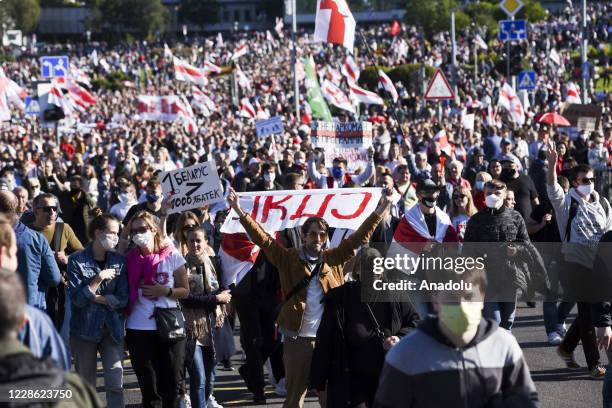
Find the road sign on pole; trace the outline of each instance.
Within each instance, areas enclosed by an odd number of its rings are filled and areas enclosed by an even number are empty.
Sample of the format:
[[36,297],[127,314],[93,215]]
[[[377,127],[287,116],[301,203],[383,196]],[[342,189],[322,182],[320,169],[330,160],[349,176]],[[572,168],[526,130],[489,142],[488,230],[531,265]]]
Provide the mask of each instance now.
[[520,10],[524,5],[524,3],[520,0],[504,0],[499,3],[499,7],[510,17],[514,17]]
[[435,73],[428,85],[427,89],[424,95],[424,99],[429,100],[451,100],[455,98],[455,95],[452,89],[443,73],[439,67]]
[[523,71],[519,73],[518,80],[518,90],[533,91],[536,87],[536,79],[534,71]]
[[40,114],[40,106],[38,102],[38,98],[37,98],[30,96],[26,96],[25,101],[25,114],[28,115],[34,115],[36,116]]
[[69,60],[68,56],[45,56],[40,58],[41,68],[41,78],[65,77],[68,73],[69,67]]
[[499,33],[498,38],[502,41],[507,41],[522,40],[526,39],[526,20],[499,20]]

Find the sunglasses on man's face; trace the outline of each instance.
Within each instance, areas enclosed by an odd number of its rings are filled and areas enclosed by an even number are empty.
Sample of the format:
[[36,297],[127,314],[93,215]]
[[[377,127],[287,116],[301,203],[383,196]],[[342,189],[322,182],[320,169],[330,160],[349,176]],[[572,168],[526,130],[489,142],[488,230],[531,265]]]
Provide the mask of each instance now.
[[185,224],[183,227],[183,231],[187,231],[195,228],[198,226],[195,224]]
[[44,206],[38,208],[47,213],[56,212],[57,214],[58,208],[57,206],[56,206]]
[[595,179],[593,176],[592,178],[584,177],[583,179],[582,177],[581,184],[582,184],[586,185],[595,183]]

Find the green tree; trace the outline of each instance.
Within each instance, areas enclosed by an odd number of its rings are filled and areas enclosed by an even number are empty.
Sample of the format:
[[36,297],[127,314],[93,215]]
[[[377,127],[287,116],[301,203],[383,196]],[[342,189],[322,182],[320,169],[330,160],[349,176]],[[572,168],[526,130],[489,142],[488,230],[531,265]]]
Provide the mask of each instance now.
[[532,0],[525,0],[525,5],[517,14],[517,19],[525,19],[532,23],[544,21],[548,18],[548,11],[542,7],[538,1]]
[[10,27],[14,27],[21,30],[26,33],[33,31],[37,26],[41,12],[38,0],[5,0],[0,5],[2,9],[0,13],[2,21]]
[[456,0],[430,0],[426,1],[418,0],[408,0],[406,7],[406,22],[410,24],[422,27],[425,34],[430,39],[437,33],[450,30],[451,24],[451,13],[454,9],[456,13],[455,23],[457,31],[469,24],[469,19],[459,8]]
[[169,13],[160,0],[101,0],[96,10],[94,10],[95,19],[92,25],[99,30],[108,31],[117,33],[121,36],[128,34],[135,34],[142,38],[152,38],[156,31],[164,31],[167,26],[169,18]]
[[183,1],[178,10],[178,15],[181,21],[187,21],[201,28],[208,23],[213,23],[218,21],[219,3],[215,0],[183,0]]

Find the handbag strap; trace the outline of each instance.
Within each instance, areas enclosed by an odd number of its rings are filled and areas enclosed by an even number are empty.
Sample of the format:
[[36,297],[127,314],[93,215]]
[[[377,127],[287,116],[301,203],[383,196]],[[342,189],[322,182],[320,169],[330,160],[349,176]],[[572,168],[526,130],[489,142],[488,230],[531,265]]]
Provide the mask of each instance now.
[[384,332],[380,329],[380,326],[368,302],[363,302],[367,310],[371,320],[374,325],[374,330],[377,336],[383,338],[385,338]]
[[286,303],[301,290],[307,287],[310,282],[314,277],[318,275],[322,266],[322,262],[319,263],[318,262],[310,275],[304,278],[288,292],[284,299],[279,306],[283,306]]

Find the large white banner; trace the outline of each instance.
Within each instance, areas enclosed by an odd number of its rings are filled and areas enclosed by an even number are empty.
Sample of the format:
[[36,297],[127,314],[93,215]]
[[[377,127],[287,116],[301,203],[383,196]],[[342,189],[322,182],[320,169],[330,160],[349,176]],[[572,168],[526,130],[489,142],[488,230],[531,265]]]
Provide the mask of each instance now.
[[[349,189],[323,189],[301,190],[288,190],[264,192],[240,193],[239,199],[242,209],[258,222],[267,232],[273,232],[302,225],[310,216],[317,216],[326,220],[330,227],[356,230],[376,208],[381,196],[381,188],[353,188]],[[232,209],[221,229],[221,233],[245,233],[237,214]]]
[[200,163],[184,168],[172,171],[160,173],[160,175],[164,196],[172,195],[171,208],[167,211],[170,213],[175,213],[184,211],[195,208],[200,208],[206,205],[217,203],[224,200],[223,191],[214,160],[204,163]]
[[324,151],[325,161],[326,165],[331,166],[334,158],[341,157],[347,160],[348,164],[348,170],[353,171],[359,167],[365,168],[368,163],[367,149],[372,145],[372,124],[369,122],[349,122],[345,123],[331,122],[322,122],[318,121],[311,124],[311,141],[314,147],[322,148]]
[[143,120],[160,121],[167,121],[169,122],[177,120],[179,113],[179,100],[178,96],[160,96],[138,95],[138,107],[140,118]]

